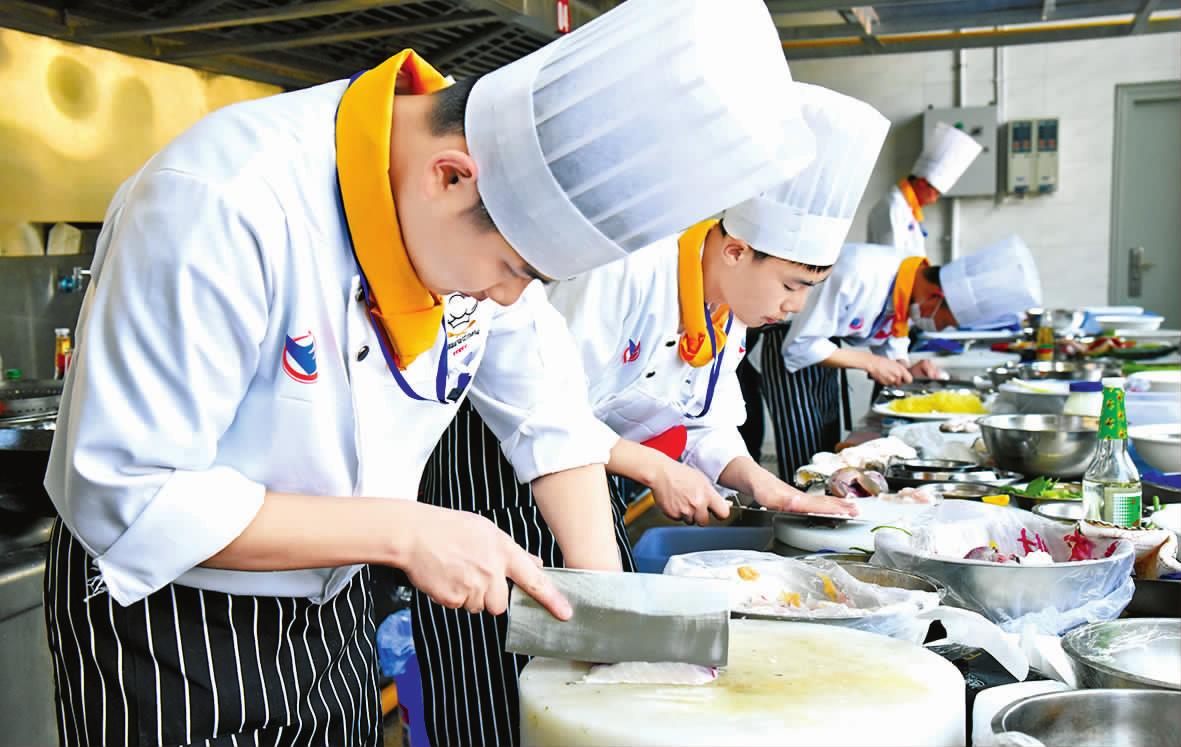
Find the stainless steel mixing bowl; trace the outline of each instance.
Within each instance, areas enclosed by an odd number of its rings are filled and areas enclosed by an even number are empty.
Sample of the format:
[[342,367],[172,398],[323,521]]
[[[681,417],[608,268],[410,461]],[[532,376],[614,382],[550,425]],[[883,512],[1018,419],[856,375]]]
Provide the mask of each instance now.
[[1120,364],[1104,361],[1036,361],[993,367],[987,372],[994,387],[1011,380],[1018,379],[1030,381],[1044,380],[1097,381],[1105,376],[1116,375],[1120,370]]
[[1042,476],[1070,479],[1080,477],[1085,471],[1097,448],[1098,440],[1097,424],[1094,420],[1073,416],[1047,415],[996,415],[984,417],[978,420],[984,442],[999,466],[1031,477]]
[[1114,690],[1094,689],[1044,693],[1019,700],[1002,709],[992,721],[992,732],[997,733],[1008,731],[1020,732],[1033,737],[1049,747],[1094,747],[1166,745],[1176,744],[1181,728],[1181,693],[1144,690]]
[[1084,625],[1069,632],[1063,637],[1062,648],[1069,658],[1081,688],[1119,688],[1181,691],[1181,618],[1139,618],[1135,619],[1120,619]]

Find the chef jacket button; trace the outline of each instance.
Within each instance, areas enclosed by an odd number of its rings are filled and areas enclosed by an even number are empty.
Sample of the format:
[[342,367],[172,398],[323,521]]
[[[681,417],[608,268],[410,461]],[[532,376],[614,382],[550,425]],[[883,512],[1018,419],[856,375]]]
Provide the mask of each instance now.
[[363,345],[358,351],[356,355],[356,360],[360,362],[361,361],[365,360],[369,353],[369,346]]
[[646,378],[650,378],[654,376],[655,375],[655,371],[651,371],[645,374]]
[[356,302],[360,303],[364,300],[365,292],[363,286],[359,286],[355,294],[355,298]]
[[671,347],[675,345],[677,341],[673,340],[670,340],[666,342],[666,346]]

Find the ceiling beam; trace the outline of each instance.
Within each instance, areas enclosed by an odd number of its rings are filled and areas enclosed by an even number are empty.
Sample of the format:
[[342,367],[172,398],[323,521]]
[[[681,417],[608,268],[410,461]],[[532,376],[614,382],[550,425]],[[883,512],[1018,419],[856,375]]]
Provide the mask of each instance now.
[[453,61],[466,55],[483,45],[496,39],[507,31],[506,26],[499,24],[491,26],[487,29],[457,43],[429,55],[429,62],[438,69],[442,69]]
[[1044,21],[1048,21],[1055,16],[1056,0],[1042,0],[1042,6],[1040,16],[1040,20]]
[[[912,39],[902,35],[896,38],[878,37],[884,47],[877,54],[910,53],[1048,43],[1105,38],[1116,38],[1126,35],[1128,22],[1114,22],[1041,29],[1034,28],[1000,29],[980,32],[917,34]],[[855,37],[848,40],[818,40],[812,44],[808,42],[784,42],[785,51],[791,60],[816,59],[867,55],[872,53]],[[1181,19],[1151,20],[1143,33],[1181,33]]]
[[1128,31],[1129,34],[1136,34],[1143,33],[1147,27],[1151,14],[1160,8],[1160,0],[1142,0],[1135,18]]
[[274,8],[235,12],[216,15],[189,12],[180,16],[141,23],[117,24],[99,24],[79,28],[78,32],[89,38],[103,39],[170,34],[237,27],[363,11],[392,6],[408,4],[419,0],[325,0],[318,2],[297,2]]
[[484,25],[498,21],[495,16],[485,13],[457,13],[438,17],[430,20],[411,21],[335,31],[318,31],[295,34],[259,34],[247,39],[224,42],[193,44],[161,52],[160,59],[170,61],[234,54],[234,55],[339,43],[452,28]]
[[[917,18],[879,24],[873,32],[878,37],[894,34],[919,33],[923,32],[1040,23],[1040,9],[1028,9],[967,13],[953,17]],[[785,42],[856,37],[851,24],[839,24],[784,26],[779,27],[780,39]],[[1078,3],[1056,8],[1054,18],[1056,22],[1122,14],[1109,1]],[[1172,10],[1181,9],[1181,0],[1146,0],[1157,4],[1155,10]]]
[[765,0],[769,10],[773,14],[782,14],[827,11],[849,10],[858,6],[870,5],[876,8],[924,5],[930,5],[944,2],[946,0],[878,0],[871,2],[864,0]]

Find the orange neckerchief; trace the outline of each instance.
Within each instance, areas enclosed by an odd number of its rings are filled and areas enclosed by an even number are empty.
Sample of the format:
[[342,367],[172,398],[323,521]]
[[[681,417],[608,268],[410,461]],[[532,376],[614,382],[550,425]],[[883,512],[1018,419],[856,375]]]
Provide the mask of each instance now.
[[911,256],[902,261],[896,276],[893,293],[894,314],[893,318],[892,335],[896,337],[907,337],[909,333],[909,306],[919,271],[926,267],[929,263],[925,257]]
[[427,289],[418,278],[404,246],[389,178],[391,129],[395,93],[421,94],[434,92],[448,85],[442,76],[412,50],[404,50],[377,67],[362,74],[346,89],[338,108],[336,126],[337,173],[354,252],[369,288],[367,303],[371,315],[392,346],[397,367],[404,370],[420,355],[433,347],[442,325],[443,301]]
[[[701,252],[706,237],[711,229],[718,224],[719,220],[707,220],[694,225],[683,233],[678,240],[678,284],[682,332],[679,345],[679,356],[692,367],[701,367],[710,363],[718,350],[723,349],[726,343],[725,322],[729,315],[728,305],[721,305],[707,318],[704,298],[702,260]],[[713,327],[716,350],[708,346],[709,337],[707,324]]]
[[923,220],[923,212],[920,203],[908,178],[903,178],[897,185],[911,210],[915,220],[921,223]]

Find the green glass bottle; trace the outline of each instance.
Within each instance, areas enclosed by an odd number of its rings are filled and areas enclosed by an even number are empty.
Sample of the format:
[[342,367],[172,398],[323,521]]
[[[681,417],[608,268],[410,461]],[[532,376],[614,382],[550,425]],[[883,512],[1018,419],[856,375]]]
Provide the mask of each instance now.
[[1103,404],[1100,418],[1097,450],[1083,478],[1083,498],[1085,519],[1101,521],[1123,527],[1138,527],[1142,516],[1142,492],[1140,476],[1128,452],[1124,380],[1120,378],[1104,378],[1103,383]]

